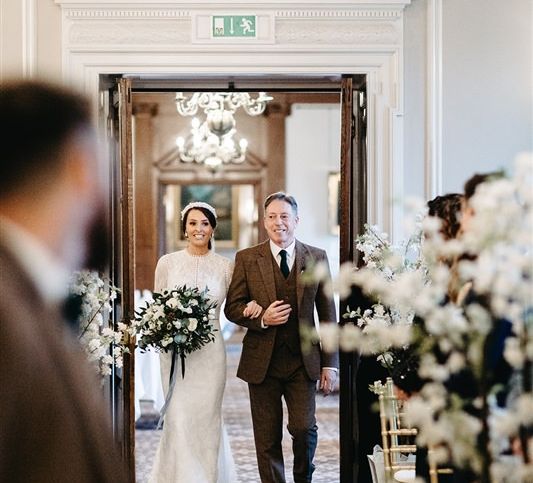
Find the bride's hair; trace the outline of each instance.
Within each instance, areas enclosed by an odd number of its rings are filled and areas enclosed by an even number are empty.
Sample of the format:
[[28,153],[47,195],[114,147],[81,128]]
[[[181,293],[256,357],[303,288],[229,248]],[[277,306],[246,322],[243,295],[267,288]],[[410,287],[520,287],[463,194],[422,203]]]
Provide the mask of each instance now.
[[[189,214],[191,210],[198,210],[202,212],[207,218],[214,231],[217,225],[217,220],[215,216],[212,211],[206,208],[199,206],[191,206],[188,210],[183,213],[181,221],[181,228],[184,235],[186,231],[186,225]],[[209,240],[208,245],[208,249],[211,250],[212,248],[212,240]]]

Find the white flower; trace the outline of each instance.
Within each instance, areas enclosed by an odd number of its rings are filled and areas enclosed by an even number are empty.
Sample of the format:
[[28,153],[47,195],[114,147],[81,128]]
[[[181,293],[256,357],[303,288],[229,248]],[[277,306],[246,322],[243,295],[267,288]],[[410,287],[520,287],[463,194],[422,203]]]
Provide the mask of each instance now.
[[100,340],[98,339],[91,339],[88,344],[88,347],[91,352],[93,352],[100,348],[101,344]]
[[515,337],[508,337],[505,341],[504,356],[506,360],[510,365],[516,369],[521,369],[523,366],[525,361],[526,355],[521,349],[520,344],[520,340]]
[[169,307],[170,308],[176,308],[178,305],[178,300],[175,298],[171,298],[167,300],[165,305]]
[[105,338],[106,337],[114,338],[115,333],[112,328],[107,327],[102,329],[102,334]]
[[336,351],[339,345],[338,337],[339,335],[339,328],[337,324],[325,323],[320,325],[320,332],[319,332],[322,349],[326,352],[332,353]]
[[195,318],[189,318],[188,321],[188,330],[192,332],[195,331],[198,325],[198,320]]

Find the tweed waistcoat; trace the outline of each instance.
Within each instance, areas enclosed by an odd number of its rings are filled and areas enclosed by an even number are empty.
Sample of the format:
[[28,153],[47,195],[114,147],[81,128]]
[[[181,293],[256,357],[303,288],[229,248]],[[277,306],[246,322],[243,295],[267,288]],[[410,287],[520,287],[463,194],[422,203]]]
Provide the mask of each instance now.
[[296,272],[294,263],[287,279],[285,279],[279,267],[272,256],[273,269],[276,289],[276,296],[277,300],[283,300],[290,305],[292,309],[289,316],[287,323],[277,327],[275,342],[275,349],[284,345],[288,347],[293,354],[300,354],[301,350],[300,345],[297,295]]

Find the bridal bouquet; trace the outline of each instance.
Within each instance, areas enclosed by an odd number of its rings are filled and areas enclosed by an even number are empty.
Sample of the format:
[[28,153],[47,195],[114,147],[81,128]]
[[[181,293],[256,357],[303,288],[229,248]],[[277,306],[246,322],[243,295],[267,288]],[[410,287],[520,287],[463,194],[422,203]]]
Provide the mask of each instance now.
[[142,350],[152,347],[159,352],[171,352],[180,356],[182,363],[182,377],[184,374],[184,362],[186,355],[198,350],[205,345],[214,340],[215,329],[210,322],[215,318],[216,302],[210,301],[207,294],[207,288],[202,291],[197,288],[191,288],[184,285],[175,288],[153,293],[153,301],[148,303],[135,313],[135,318],[131,322],[131,334],[137,336],[137,346]]

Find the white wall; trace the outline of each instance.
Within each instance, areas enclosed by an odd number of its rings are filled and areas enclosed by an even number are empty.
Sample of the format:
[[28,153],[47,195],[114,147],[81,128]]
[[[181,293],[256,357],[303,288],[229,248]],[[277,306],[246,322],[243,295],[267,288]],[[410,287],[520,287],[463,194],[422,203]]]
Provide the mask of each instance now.
[[[532,115],[532,1],[525,0],[435,0],[442,5],[443,139],[443,192],[461,190],[464,180],[477,171],[486,171],[502,167],[510,167],[516,153],[523,150],[533,150]],[[61,9],[53,0],[0,0],[0,79],[22,76],[32,61],[34,75],[45,78],[61,79]],[[427,7],[429,0],[412,0],[404,12],[404,171],[404,189],[406,194],[423,195],[426,131],[427,122],[425,116],[427,53]],[[34,45],[33,58],[29,54],[28,45]],[[27,30],[32,24],[35,30]]]
[[[442,10],[442,192],[462,191],[464,181],[474,173],[503,168],[510,169],[516,154],[521,151],[533,150],[532,27],[533,22],[532,1],[526,0],[441,0]],[[423,195],[426,123],[427,15],[427,0],[413,0],[404,13],[404,163],[405,167],[404,186],[406,194]]]
[[294,104],[286,121],[286,191],[296,197],[299,207],[300,223],[296,231],[297,238],[306,243],[325,249],[328,255],[332,272],[337,273],[339,262],[339,237],[328,233],[328,173],[340,170],[340,105]]
[[426,68],[426,51],[427,47],[426,34],[427,0],[412,0],[411,4],[404,10],[404,138],[404,164],[405,168],[404,181],[404,191],[406,195],[424,197],[425,135],[426,122],[425,118]]
[[475,172],[485,172],[503,167],[510,168],[517,152],[533,149],[532,130],[532,2],[528,0],[443,0],[443,187],[445,192],[461,191],[465,180]]
[[52,0],[0,0],[0,80],[11,78],[30,77],[36,77],[53,81],[60,81],[62,76],[61,67],[61,8]]
[[22,63],[23,59],[22,52],[22,2],[18,2],[7,0],[0,0],[0,76],[3,79],[13,76],[22,76]]

